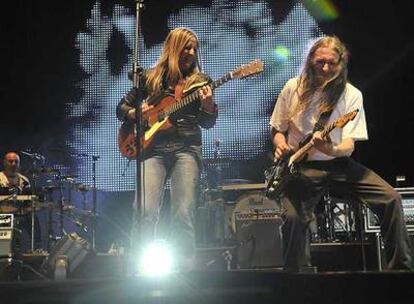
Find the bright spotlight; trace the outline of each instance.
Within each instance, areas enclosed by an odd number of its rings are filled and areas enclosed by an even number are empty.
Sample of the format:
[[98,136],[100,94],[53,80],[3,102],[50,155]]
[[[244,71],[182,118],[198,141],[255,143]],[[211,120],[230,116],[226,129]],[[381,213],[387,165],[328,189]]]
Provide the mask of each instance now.
[[290,55],[290,51],[289,50],[286,46],[280,45],[279,45],[275,47],[272,52],[273,59],[278,63],[284,63],[288,61]]
[[139,273],[145,276],[157,277],[164,276],[172,272],[174,264],[172,251],[170,245],[166,241],[162,240],[156,240],[151,243],[143,249],[141,257],[139,261]]

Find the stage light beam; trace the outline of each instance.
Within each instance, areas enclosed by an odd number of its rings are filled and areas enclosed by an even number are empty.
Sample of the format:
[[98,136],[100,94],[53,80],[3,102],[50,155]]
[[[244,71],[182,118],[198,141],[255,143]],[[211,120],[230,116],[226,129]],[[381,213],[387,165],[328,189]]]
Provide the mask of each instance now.
[[139,263],[138,268],[139,274],[150,277],[161,277],[165,276],[169,274],[173,271],[174,265],[174,261],[173,252],[170,245],[166,241],[162,240],[156,240],[151,243],[143,249],[142,254],[139,258]]

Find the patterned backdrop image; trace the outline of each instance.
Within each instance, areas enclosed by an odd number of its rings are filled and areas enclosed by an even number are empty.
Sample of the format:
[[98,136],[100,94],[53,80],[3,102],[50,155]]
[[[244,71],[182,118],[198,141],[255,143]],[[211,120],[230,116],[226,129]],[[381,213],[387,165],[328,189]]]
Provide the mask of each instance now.
[[[219,117],[214,128],[203,131],[203,157],[208,161],[218,157],[223,160],[241,162],[263,158],[271,149],[269,133],[269,118],[278,94],[286,81],[300,72],[302,61],[310,44],[323,34],[317,22],[301,2],[292,6],[287,13],[276,20],[268,1],[217,1],[205,6],[190,3],[167,15],[166,31],[179,27],[187,27],[196,32],[201,44],[200,48],[203,70],[214,80],[244,64],[260,58],[264,63],[264,71],[259,75],[241,80],[235,79],[218,88],[214,93],[219,109]],[[76,47],[79,52],[78,64],[86,76],[76,85],[82,93],[78,100],[67,103],[67,118],[71,123],[71,135],[67,144],[75,153],[100,156],[96,169],[97,189],[104,191],[129,191],[135,188],[135,163],[123,157],[118,150],[117,135],[120,124],[115,115],[115,106],[132,85],[127,73],[132,69],[135,32],[135,15],[132,10],[119,4],[114,4],[110,15],[103,13],[101,4],[98,0],[94,5],[87,20],[86,29],[76,34]],[[139,39],[139,62],[145,69],[153,66],[161,52],[162,43],[146,43],[141,33]],[[92,163],[89,158],[77,158],[76,173],[81,183],[92,184]],[[224,172],[228,178],[241,178],[238,172]],[[144,29],[144,33],[149,33],[149,29]]]

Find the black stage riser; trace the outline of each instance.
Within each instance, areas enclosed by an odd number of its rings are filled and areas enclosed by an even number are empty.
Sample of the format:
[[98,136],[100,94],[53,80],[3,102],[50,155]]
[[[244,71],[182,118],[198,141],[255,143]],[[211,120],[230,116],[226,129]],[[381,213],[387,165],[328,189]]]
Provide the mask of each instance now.
[[358,273],[312,274],[290,274],[279,272],[242,271],[232,272],[220,272],[200,272],[175,274],[162,280],[137,277],[122,279],[43,281],[4,283],[0,284],[0,294],[11,303],[53,303],[57,304],[64,303],[88,304],[95,303],[175,303],[224,303],[228,304],[235,303],[319,303],[412,303],[414,298],[414,290],[411,285],[414,280],[414,273]]

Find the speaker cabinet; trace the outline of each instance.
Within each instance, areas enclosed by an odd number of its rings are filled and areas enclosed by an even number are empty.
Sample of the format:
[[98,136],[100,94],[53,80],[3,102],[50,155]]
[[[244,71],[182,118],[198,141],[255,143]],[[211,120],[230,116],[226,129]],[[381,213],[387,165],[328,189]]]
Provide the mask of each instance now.
[[232,219],[235,231],[237,242],[237,266],[241,269],[270,268],[275,268],[283,266],[283,257],[282,246],[281,227],[283,222],[280,213],[280,206],[274,201],[264,196],[261,192],[256,193],[251,193],[244,196],[239,199],[234,210]]
[[45,260],[42,266],[43,271],[49,273],[55,270],[57,260],[62,258],[63,256],[67,256],[67,263],[69,275],[77,268],[90,252],[90,247],[89,243],[78,235],[78,234],[74,232],[66,235],[57,242],[52,248],[49,255]]
[[283,267],[282,244],[280,228],[282,224],[281,218],[276,217],[271,219],[242,219],[236,220],[236,231],[237,239],[239,243],[237,253],[237,264],[239,269],[272,268]]
[[11,257],[13,256],[12,245],[12,237],[13,233],[12,229],[0,229],[0,258]]
[[14,215],[12,214],[0,214],[0,258],[8,257],[12,257],[13,255],[13,248],[12,244],[13,238],[13,227]]

